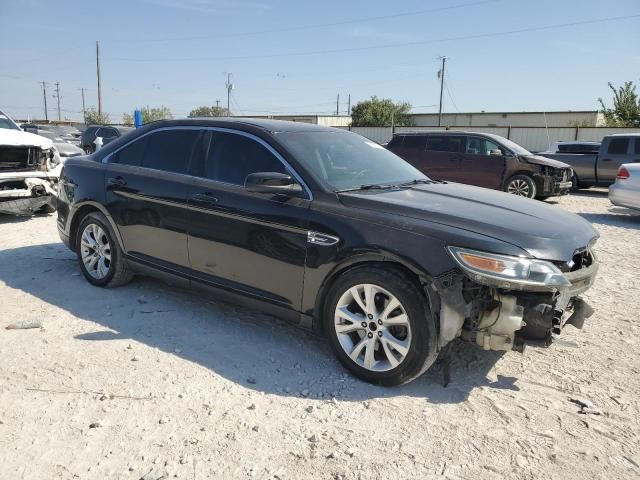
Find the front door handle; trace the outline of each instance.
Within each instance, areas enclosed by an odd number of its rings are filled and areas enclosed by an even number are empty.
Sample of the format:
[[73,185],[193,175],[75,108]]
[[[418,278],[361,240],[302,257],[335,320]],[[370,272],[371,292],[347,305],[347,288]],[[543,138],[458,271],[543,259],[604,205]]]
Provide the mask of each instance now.
[[192,200],[202,203],[214,204],[218,203],[218,199],[210,192],[205,192],[201,193],[197,193],[192,196]]
[[126,181],[123,177],[119,176],[115,177],[109,177],[107,180],[107,184],[110,186],[117,187],[121,187],[126,185]]

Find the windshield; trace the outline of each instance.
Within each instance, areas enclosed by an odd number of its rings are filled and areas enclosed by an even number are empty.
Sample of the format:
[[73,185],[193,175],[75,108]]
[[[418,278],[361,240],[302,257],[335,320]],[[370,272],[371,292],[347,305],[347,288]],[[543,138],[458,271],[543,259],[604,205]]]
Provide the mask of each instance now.
[[4,129],[19,130],[21,129],[12,121],[12,120],[5,116],[0,114],[0,128]]
[[420,179],[428,179],[422,173],[394,154],[374,142],[355,134],[337,130],[333,132],[286,132],[277,134],[278,138],[315,177],[332,191],[355,189],[365,185],[394,185]]
[[505,147],[512,151],[514,153],[520,155],[531,155],[533,154],[521,146],[510,140],[496,135],[490,135],[501,143]]

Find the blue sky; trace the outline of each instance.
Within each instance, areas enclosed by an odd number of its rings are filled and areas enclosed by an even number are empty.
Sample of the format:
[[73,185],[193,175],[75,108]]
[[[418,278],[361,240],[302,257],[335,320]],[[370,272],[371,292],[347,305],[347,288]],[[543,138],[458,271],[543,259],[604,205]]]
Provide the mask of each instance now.
[[[345,112],[347,94],[351,94],[352,104],[374,95],[412,103],[416,112],[437,112],[439,55],[448,57],[444,111],[464,111],[583,110],[598,109],[597,97],[610,97],[606,82],[640,81],[640,0],[451,0],[368,1],[236,0],[140,0],[99,2],[30,0],[0,0],[0,108],[18,118],[43,116],[41,80],[49,81],[48,101],[50,119],[56,114],[52,85],[59,80],[63,117],[81,119],[81,87],[86,88],[87,106],[96,106],[95,41],[100,40],[102,55],[103,108],[116,123],[124,112],[145,105],[170,107],[175,117],[184,116],[193,108],[205,104],[226,103],[225,72],[233,72],[232,112],[239,114],[296,113],[335,113],[337,93],[341,96],[340,112]],[[536,28],[610,18],[623,19],[531,31]]]

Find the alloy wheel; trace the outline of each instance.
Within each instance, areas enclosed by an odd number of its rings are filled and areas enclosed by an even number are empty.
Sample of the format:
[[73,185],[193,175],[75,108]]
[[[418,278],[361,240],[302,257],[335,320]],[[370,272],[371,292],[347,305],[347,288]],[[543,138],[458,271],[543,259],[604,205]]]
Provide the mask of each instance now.
[[411,343],[411,326],[405,308],[395,296],[383,288],[372,284],[359,284],[350,288],[342,294],[337,304],[334,316],[334,328],[341,347],[354,363],[368,370],[378,372],[387,371],[395,368],[403,362],[409,352]]
[[91,223],[85,227],[81,237],[81,257],[85,268],[92,277],[99,280],[104,278],[108,275],[111,264],[111,247],[106,233],[99,225]]
[[525,180],[519,179],[513,179],[509,184],[507,188],[507,192],[515,195],[520,196],[530,197],[531,191],[529,184]]

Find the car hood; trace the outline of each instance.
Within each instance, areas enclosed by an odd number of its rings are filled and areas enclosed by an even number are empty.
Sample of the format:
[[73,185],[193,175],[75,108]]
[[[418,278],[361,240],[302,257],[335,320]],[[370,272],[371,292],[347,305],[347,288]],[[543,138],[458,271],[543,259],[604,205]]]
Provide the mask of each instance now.
[[82,149],[77,146],[76,145],[64,142],[55,142],[55,146],[59,153],[63,156],[79,155],[83,155],[86,153]]
[[53,143],[50,139],[30,133],[11,129],[0,129],[0,145],[7,146],[32,146],[39,147],[44,150],[49,149],[53,147]]
[[343,204],[356,210],[368,210],[392,215],[409,217],[424,221],[426,232],[430,222],[472,232],[514,245],[528,252],[531,256],[542,259],[565,262],[571,260],[576,251],[591,245],[598,235],[590,223],[579,216],[542,202],[487,189],[454,183],[435,183],[400,189],[359,191],[339,193],[339,198]]
[[571,166],[563,162],[539,155],[525,155],[520,157],[529,163],[556,168],[571,168]]

